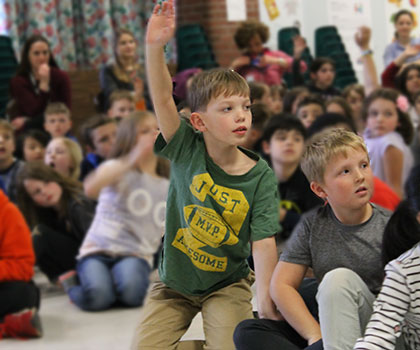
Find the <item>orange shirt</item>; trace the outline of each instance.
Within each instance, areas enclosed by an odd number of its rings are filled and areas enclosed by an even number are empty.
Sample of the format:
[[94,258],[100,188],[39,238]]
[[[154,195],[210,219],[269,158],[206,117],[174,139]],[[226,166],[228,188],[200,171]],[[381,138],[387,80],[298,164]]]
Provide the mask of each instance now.
[[35,257],[32,245],[31,233],[22,214],[16,206],[10,202],[7,196],[0,189],[0,282],[11,281],[30,281],[34,273],[33,269],[35,262]]

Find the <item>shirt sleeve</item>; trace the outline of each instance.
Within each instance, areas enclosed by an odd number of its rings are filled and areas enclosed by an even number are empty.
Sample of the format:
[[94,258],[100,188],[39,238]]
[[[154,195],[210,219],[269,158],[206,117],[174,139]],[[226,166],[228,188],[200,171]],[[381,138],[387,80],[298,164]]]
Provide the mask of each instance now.
[[364,337],[358,340],[354,348],[356,350],[391,350],[395,349],[396,339],[401,335],[402,325],[410,305],[410,291],[401,264],[395,260],[386,266],[386,276],[381,290],[373,306],[374,311],[366,328]]
[[252,209],[250,226],[251,230],[251,241],[255,241],[270,237],[281,231],[281,228],[279,224],[279,201],[280,201],[275,177],[271,169],[267,169],[266,173],[262,177],[255,196]]
[[188,125],[184,119],[181,119],[180,125],[178,129],[168,144],[164,139],[162,134],[159,134],[154,146],[154,150],[157,154],[162,156],[172,161],[186,160],[190,161],[192,156],[194,144],[197,137],[200,135],[194,131],[192,127]]
[[279,260],[283,261],[308,266],[312,266],[312,262],[310,246],[310,220],[314,218],[312,213],[312,216],[303,215],[293,231],[285,249],[281,255]]
[[384,66],[386,67],[393,61],[395,57],[394,56],[393,48],[392,44],[391,44],[386,47],[383,57],[384,62]]

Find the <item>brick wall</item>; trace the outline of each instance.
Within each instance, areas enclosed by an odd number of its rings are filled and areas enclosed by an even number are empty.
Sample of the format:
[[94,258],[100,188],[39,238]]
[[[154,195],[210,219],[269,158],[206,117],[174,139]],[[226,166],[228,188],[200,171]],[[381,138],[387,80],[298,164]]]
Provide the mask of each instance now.
[[[233,59],[239,56],[240,52],[236,47],[233,36],[239,22],[227,22],[226,0],[176,0],[177,12],[177,21],[178,26],[194,23],[200,23],[203,27],[208,37],[218,63],[223,67],[227,67]],[[247,14],[247,19],[259,19],[258,0],[246,0]]]

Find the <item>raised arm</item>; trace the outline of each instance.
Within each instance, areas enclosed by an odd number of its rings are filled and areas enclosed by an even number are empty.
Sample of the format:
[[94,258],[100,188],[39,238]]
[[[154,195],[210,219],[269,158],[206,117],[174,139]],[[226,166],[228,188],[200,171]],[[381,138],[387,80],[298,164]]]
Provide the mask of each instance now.
[[363,76],[366,94],[367,96],[374,90],[379,87],[378,77],[375,63],[373,59],[372,52],[370,46],[371,31],[369,27],[363,26],[359,27],[355,35],[355,41],[361,50],[362,54],[360,60],[363,65]]
[[170,141],[179,127],[180,121],[175,104],[172,97],[172,80],[164,58],[164,47],[174,35],[175,29],[175,16],[173,0],[169,0],[162,3],[162,5],[156,5],[148,24],[146,36],[146,70],[149,89],[161,132],[166,142]]
[[308,346],[321,339],[321,332],[319,324],[311,314],[306,306],[304,301],[298,292],[298,289],[304,277],[308,266],[279,261],[275,269],[271,280],[270,291],[271,296],[282,315],[287,321],[302,337],[308,341]]

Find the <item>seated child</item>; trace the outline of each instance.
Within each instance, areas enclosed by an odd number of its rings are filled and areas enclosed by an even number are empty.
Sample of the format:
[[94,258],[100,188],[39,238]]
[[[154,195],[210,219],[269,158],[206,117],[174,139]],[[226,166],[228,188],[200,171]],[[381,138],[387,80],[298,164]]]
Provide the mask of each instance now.
[[68,137],[76,142],[78,140],[73,136],[71,134],[72,121],[71,118],[71,113],[68,107],[63,103],[59,102],[55,102],[47,105],[46,109],[44,113],[44,130],[50,134],[51,138],[64,137]]
[[103,115],[99,114],[90,118],[82,125],[81,132],[82,139],[87,152],[81,164],[81,169],[80,180],[83,181],[86,176],[93,170],[97,168],[105,159],[108,159],[115,142],[117,127],[115,120]]
[[[311,126],[308,130],[308,138],[310,138],[318,133],[329,130],[339,128],[343,128],[349,131],[356,133],[356,127],[354,122],[350,119],[338,114],[328,113],[320,116]],[[400,199],[396,193],[385,183],[375,176],[374,177],[374,188],[372,196],[370,200],[373,203],[392,211],[397,207],[400,202]]]
[[[300,348],[323,341],[324,348],[350,350],[360,336],[370,317],[373,302],[382,282],[381,245],[384,228],[390,216],[390,212],[369,202],[373,189],[373,176],[366,147],[361,137],[352,132],[336,129],[317,135],[307,147],[302,159],[301,166],[315,194],[327,201],[327,205],[313,210],[304,215],[294,230],[285,250],[281,255],[271,281],[270,293],[280,312],[295,332],[285,331],[284,321],[275,322],[267,320],[248,320],[240,324],[235,332],[235,343],[238,349],[279,349],[279,344],[284,343],[294,345]],[[316,297],[319,309],[319,323],[314,314],[310,312],[297,291],[306,273],[308,267],[312,267],[316,279],[320,283]]]
[[323,201],[312,192],[308,182],[300,167],[300,161],[304,150],[306,134],[306,130],[300,121],[291,115],[282,114],[272,118],[266,126],[262,138],[262,147],[263,151],[268,157],[278,181],[278,187],[281,199],[279,208],[280,222],[283,229],[280,234],[275,238],[278,242],[288,238],[299,220],[302,214],[316,206],[322,205]]
[[115,119],[118,121],[132,114],[135,110],[135,102],[133,96],[130,91],[126,90],[116,90],[111,93],[109,100],[109,106],[107,114],[111,119]]
[[405,182],[414,163],[413,155],[409,146],[413,137],[413,127],[409,117],[405,110],[399,103],[400,98],[398,91],[392,89],[380,88],[372,92],[365,101],[363,112],[363,117],[366,122],[366,129],[363,136],[367,145],[374,175],[389,185],[397,194],[402,199],[404,195],[403,190]]
[[363,104],[365,97],[365,90],[363,85],[357,84],[351,84],[344,88],[342,92],[342,95],[345,99],[351,108],[352,112],[353,119],[356,124],[358,134],[362,134],[365,127],[364,122],[362,118],[362,110]]
[[146,38],[146,53],[148,82],[161,133],[155,144],[155,151],[171,160],[171,179],[168,197],[164,247],[159,269],[160,281],[154,284],[143,310],[134,340],[134,349],[154,348],[175,349],[196,314],[201,311],[203,316],[206,348],[232,350],[234,346],[232,339],[233,331],[237,323],[252,316],[251,293],[250,285],[253,277],[246,260],[250,253],[250,240],[252,245],[257,286],[259,316],[276,319],[280,317],[268,295],[268,284],[276,261],[275,233],[279,231],[278,216],[278,196],[274,174],[265,161],[252,152],[238,147],[251,127],[252,117],[250,110],[249,88],[245,79],[231,69],[216,69],[202,72],[194,77],[188,94],[191,110],[190,121],[194,129],[180,119],[172,98],[172,83],[164,58],[164,46],[173,38],[175,31],[175,20],[173,0],[169,0],[155,6],[153,13],[148,23]]
[[35,129],[29,129],[29,130],[20,135],[19,134],[16,150],[16,156],[20,159],[26,161],[41,161],[44,159],[46,147],[50,140],[50,136],[45,132],[41,130]]
[[5,195],[0,191],[0,301],[0,339],[6,337],[29,338],[42,336],[42,330],[38,312],[40,301],[40,294],[38,289],[31,280],[34,273],[33,269],[35,262],[35,257],[32,244],[30,231],[22,215],[15,205],[11,203]]
[[78,284],[75,278],[75,271],[62,275],[60,279],[72,302],[83,310],[94,311],[107,309],[117,302],[125,306],[134,307],[142,305],[149,285],[149,276],[152,269],[154,257],[161,244],[164,224],[167,192],[170,181],[162,177],[162,162],[153,152],[153,145],[158,134],[158,128],[155,116],[150,112],[136,112],[120,122],[113,155],[119,155],[101,164],[97,170],[89,175],[84,184],[85,192],[96,199],[99,195],[96,214],[79,251],[77,267]]
[[27,162],[19,173],[18,184],[18,200],[19,206],[29,225],[33,229],[32,236],[37,265],[46,274],[50,281],[55,282],[61,274],[75,268],[76,258],[81,244],[93,218],[96,203],[84,196],[80,183],[69,177],[63,176],[50,167],[40,162]]
[[404,344],[406,350],[415,350],[420,348],[420,335],[418,303],[420,298],[420,292],[418,284],[419,277],[420,241],[420,167],[415,167],[406,182],[406,189],[407,199],[400,204],[390,219],[385,229],[383,241],[382,260],[385,267],[386,276],[383,282],[382,288],[374,303],[372,316],[366,328],[364,337],[358,340],[354,348],[356,350],[389,350],[398,349],[398,340]]
[[331,59],[327,57],[318,57],[313,60],[309,68],[311,81],[307,86],[310,92],[321,96],[325,100],[331,97],[341,95],[340,91],[336,88],[333,85],[335,77],[335,62]]
[[298,118],[302,123],[307,130],[314,121],[315,121],[318,116],[322,115],[325,111],[325,107],[324,103],[322,99],[315,95],[310,95],[305,97],[301,100],[297,106],[297,110],[296,114]]
[[354,122],[353,115],[351,108],[347,102],[343,97],[339,96],[334,96],[327,100],[325,104],[325,108],[327,113],[333,113],[342,115],[349,119],[353,120]]
[[271,96],[270,88],[267,84],[259,82],[248,82],[248,83],[250,90],[250,96],[251,102],[252,104],[257,103],[261,103],[265,104],[269,108],[271,108],[273,102]]
[[260,140],[263,133],[264,127],[267,122],[270,119],[271,115],[268,109],[265,104],[261,103],[256,103],[251,105],[252,121],[251,130],[249,130],[243,143],[242,147],[252,150],[258,153],[261,151],[260,146]]
[[75,180],[78,180],[80,176],[80,165],[82,161],[83,157],[81,149],[79,144],[68,138],[64,137],[58,137],[50,141],[47,146],[44,160],[45,164],[55,169],[59,173],[63,175],[71,178]]
[[306,87],[302,86],[298,86],[291,89],[287,91],[286,92],[283,99],[283,112],[289,113],[295,115],[297,114],[297,107],[298,105],[303,99],[309,95],[309,91]]
[[14,130],[11,124],[5,120],[0,119],[0,179],[3,184],[4,189],[6,194],[12,202],[16,202],[16,181],[17,175],[20,169],[23,165],[23,162],[17,159],[13,155],[15,149],[15,145]]
[[272,99],[271,111],[273,115],[279,114],[283,112],[283,99],[286,93],[286,88],[282,85],[272,85],[270,88],[271,99]]

